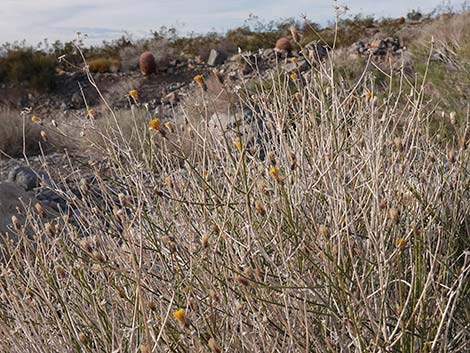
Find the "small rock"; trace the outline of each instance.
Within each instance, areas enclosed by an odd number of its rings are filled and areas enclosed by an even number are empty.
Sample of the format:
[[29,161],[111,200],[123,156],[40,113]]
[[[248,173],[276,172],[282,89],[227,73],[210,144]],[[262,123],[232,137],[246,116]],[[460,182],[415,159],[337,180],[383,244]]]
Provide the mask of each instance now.
[[223,64],[227,57],[220,52],[214,49],[211,49],[209,57],[207,63],[210,66],[215,66]]
[[171,92],[164,97],[163,96],[162,103],[166,103],[173,104],[177,102],[178,98],[177,93],[175,92]]
[[306,54],[308,58],[312,61],[320,61],[327,57],[328,54],[327,49],[323,46],[317,41],[312,41],[305,46],[303,50],[304,56]]
[[72,95],[71,100],[72,103],[74,108],[79,109],[84,107],[85,106],[82,94],[80,93],[82,92],[76,92]]
[[271,48],[267,48],[269,49],[264,49],[261,53],[262,57],[268,60],[274,59],[275,57],[275,50]]
[[284,69],[285,69],[287,73],[292,73],[290,72],[298,71],[302,72],[307,70],[309,67],[309,66],[308,62],[304,59],[300,60],[295,61],[297,62],[290,62],[284,65]]
[[[12,217],[14,216],[21,226],[25,221],[24,212],[20,214],[17,212],[23,210],[25,205],[33,207],[39,201],[19,186],[13,183],[7,182],[0,182],[0,248],[5,237],[5,233],[11,240],[16,240],[17,238],[11,229],[13,228],[12,221]],[[46,207],[45,210],[45,215],[50,216],[52,211]],[[0,261],[1,263],[2,254],[0,250]]]

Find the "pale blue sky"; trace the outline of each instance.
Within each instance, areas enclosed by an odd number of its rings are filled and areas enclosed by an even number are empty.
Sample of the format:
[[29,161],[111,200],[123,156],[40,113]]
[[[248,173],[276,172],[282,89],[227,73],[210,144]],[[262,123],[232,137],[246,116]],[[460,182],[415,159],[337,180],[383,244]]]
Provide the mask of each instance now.
[[[135,37],[145,36],[151,29],[158,29],[163,25],[176,27],[182,34],[192,31],[203,33],[213,30],[222,32],[243,24],[251,13],[265,20],[272,20],[289,17],[300,18],[301,14],[306,14],[311,20],[323,24],[334,18],[334,1],[330,0],[124,0],[1,0],[0,13],[0,43],[26,39],[28,43],[34,44],[47,37],[51,41],[56,39],[71,40],[75,38],[77,31],[89,34],[88,43],[95,43],[105,39],[117,38],[126,31],[133,33]],[[379,17],[394,17],[404,15],[410,10],[418,8],[427,13],[437,6],[446,2],[459,8],[464,0],[345,0],[338,1],[338,5],[348,5],[351,15],[356,13],[373,14]]]

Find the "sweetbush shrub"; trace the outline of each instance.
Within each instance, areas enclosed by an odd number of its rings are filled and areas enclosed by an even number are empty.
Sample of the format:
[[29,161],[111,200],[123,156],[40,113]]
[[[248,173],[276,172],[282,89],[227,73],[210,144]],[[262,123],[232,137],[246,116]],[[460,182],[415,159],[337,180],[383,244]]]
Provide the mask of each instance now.
[[[2,264],[0,322],[3,351],[164,352],[464,352],[470,350],[470,235],[470,158],[468,145],[443,144],[442,137],[430,132],[431,111],[424,99],[425,80],[406,82],[404,69],[391,73],[407,83],[397,92],[377,96],[372,73],[365,71],[358,81],[348,82],[335,77],[335,63],[331,58],[294,79],[279,70],[272,73],[270,85],[259,84],[248,94],[244,94],[250,83],[242,80],[237,87],[223,87],[230,92],[227,104],[237,122],[229,132],[208,125],[213,100],[202,88],[202,76],[194,93],[200,119],[186,119],[184,109],[173,123],[178,129],[152,117],[145,107],[135,104],[130,114],[111,112],[106,125],[91,127],[106,142],[94,144],[109,163],[106,174],[97,169],[93,186],[82,182],[79,196],[60,190],[81,212],[73,221],[45,221],[30,211],[27,222],[36,232],[35,238],[26,237],[21,226],[15,225],[20,244],[6,242],[2,252],[9,262]],[[242,108],[252,110],[252,120],[243,118]],[[191,148],[187,149],[181,136],[191,136]],[[258,139],[245,132],[259,127]],[[459,126],[456,135],[469,126]]]

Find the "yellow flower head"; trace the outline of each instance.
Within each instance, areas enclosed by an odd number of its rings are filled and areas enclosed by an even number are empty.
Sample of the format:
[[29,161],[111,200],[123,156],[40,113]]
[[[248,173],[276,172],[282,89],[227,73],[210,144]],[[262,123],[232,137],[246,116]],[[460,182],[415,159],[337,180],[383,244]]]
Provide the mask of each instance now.
[[240,150],[242,149],[242,143],[240,139],[238,139],[235,143],[235,145],[239,151]]
[[129,91],[129,96],[131,96],[136,102],[138,98],[138,94],[137,90],[133,89]]
[[203,76],[199,74],[193,77],[194,81],[200,85],[203,85],[205,83],[204,80]]
[[407,244],[407,240],[403,238],[401,238],[397,240],[396,244],[397,248],[401,251],[405,250]]
[[93,108],[89,108],[87,111],[87,116],[90,118],[94,118],[95,110]]
[[297,62],[297,57],[292,57],[291,56],[290,61],[293,63]]
[[152,130],[158,131],[160,130],[161,120],[160,118],[153,118],[149,123],[149,128]]
[[39,120],[40,119],[36,116],[34,114],[31,118],[31,121],[34,122],[38,122]]
[[166,123],[164,124],[166,128],[170,131],[172,131],[172,125],[170,121],[166,121],[168,122],[164,122]]
[[290,78],[295,81],[296,79],[297,81],[298,76],[296,72],[293,72],[290,74]]
[[368,90],[367,90],[364,95],[368,101],[372,99],[373,98],[373,94],[372,91]]
[[269,170],[269,174],[276,179],[279,177],[279,169],[273,166]]
[[173,312],[173,317],[180,323],[184,325],[186,324],[186,314],[185,309],[181,308]]

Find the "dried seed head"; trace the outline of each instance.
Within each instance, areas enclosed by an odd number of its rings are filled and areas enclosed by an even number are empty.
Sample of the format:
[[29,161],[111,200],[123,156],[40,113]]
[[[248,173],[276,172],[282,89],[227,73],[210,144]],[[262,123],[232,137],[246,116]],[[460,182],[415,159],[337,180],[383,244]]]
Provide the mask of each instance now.
[[268,155],[268,160],[271,166],[276,166],[276,162],[277,163],[274,155],[271,151]]
[[11,218],[11,222],[14,228],[14,229],[18,231],[21,227],[21,225],[19,220],[14,214]]
[[251,280],[253,280],[254,276],[253,274],[253,270],[249,267],[246,267],[243,272],[245,277],[246,277]]
[[118,288],[117,291],[118,291],[118,295],[122,298],[124,299],[127,298],[125,290],[122,288]]
[[164,123],[164,125],[168,131],[168,132],[173,133],[174,131],[173,124],[169,121],[168,121]]
[[175,253],[176,251],[176,243],[174,241],[170,241],[168,244],[168,249],[169,249],[171,253]]
[[105,257],[99,252],[95,250],[95,251],[92,252],[92,254],[93,258],[94,258],[99,262],[104,263],[105,261]]
[[91,242],[87,239],[81,239],[80,242],[81,247],[86,251],[90,253],[92,252],[92,246]]
[[222,75],[217,69],[213,69],[213,74],[216,80],[221,84],[223,84],[224,80]]
[[140,353],[151,353],[151,351],[150,347],[146,344],[142,344],[140,347]]
[[65,271],[61,266],[57,266],[56,269],[57,276],[62,279],[66,277],[66,275],[67,275]]
[[211,234],[215,234],[219,233],[219,228],[217,224],[213,223],[211,226]]
[[408,241],[404,238],[401,238],[397,240],[396,245],[399,250],[402,251],[406,248],[407,242]]
[[46,234],[49,236],[53,236],[55,234],[55,230],[53,226],[48,222],[47,221],[44,226]]
[[157,309],[155,303],[152,301],[148,301],[147,304],[148,307],[151,311],[156,312]]
[[296,156],[294,152],[292,152],[290,153],[290,157],[291,163],[290,168],[293,172],[296,169],[297,165],[297,160]]
[[450,113],[450,121],[452,125],[455,125],[456,123],[456,112],[454,111]]
[[119,201],[122,207],[128,207],[130,204],[130,200],[129,196],[122,193],[121,192],[118,196]]
[[174,187],[174,184],[172,179],[171,176],[167,176],[167,178],[166,176],[163,182],[164,185],[169,187],[172,188]]
[[201,243],[203,248],[207,248],[209,245],[209,236],[207,233],[202,236]]
[[82,344],[87,344],[88,342],[88,338],[84,333],[80,332],[78,336],[79,340]]
[[214,338],[211,337],[208,341],[208,346],[210,349],[212,353],[221,353],[221,350],[218,345]]
[[219,297],[216,292],[212,289],[210,289],[209,292],[209,296],[213,302],[219,302]]
[[164,236],[160,239],[162,239],[162,241],[167,247],[170,251],[172,253],[176,252],[176,243],[168,236]]
[[402,152],[404,147],[403,142],[403,141],[400,137],[396,137],[394,140],[395,147],[396,147],[399,152]]
[[266,215],[266,210],[263,204],[260,200],[256,200],[255,203],[255,207],[256,211],[259,215],[264,216]]
[[88,181],[84,178],[83,177],[80,181],[79,186],[80,191],[84,194],[87,194],[89,191],[89,186]]
[[319,227],[319,233],[323,238],[327,238],[329,234],[329,230],[327,226],[323,224],[322,223]]
[[290,26],[289,30],[291,34],[293,40],[296,42],[300,41],[300,36],[298,32],[296,27],[294,26]]
[[456,160],[455,152],[453,150],[449,150],[448,153],[448,159],[450,163],[454,163]]
[[399,220],[399,210],[393,207],[389,210],[389,215],[390,219],[393,224],[398,224]]
[[387,200],[385,199],[381,199],[379,204],[379,208],[382,209],[382,210],[387,208]]
[[48,139],[48,137],[45,131],[41,130],[40,134],[42,139],[45,141],[49,140]]
[[40,203],[36,203],[34,207],[38,214],[42,217],[44,217],[45,213],[45,211],[43,207]]
[[122,223],[124,223],[125,219],[125,215],[126,215],[125,211],[121,208],[113,208],[113,213],[116,219]]
[[235,278],[238,283],[244,286],[249,286],[249,280],[244,277],[240,275],[237,275],[236,278]]
[[459,145],[460,149],[465,150],[468,144],[470,135],[470,129],[469,131],[461,136],[460,135],[459,141]]

